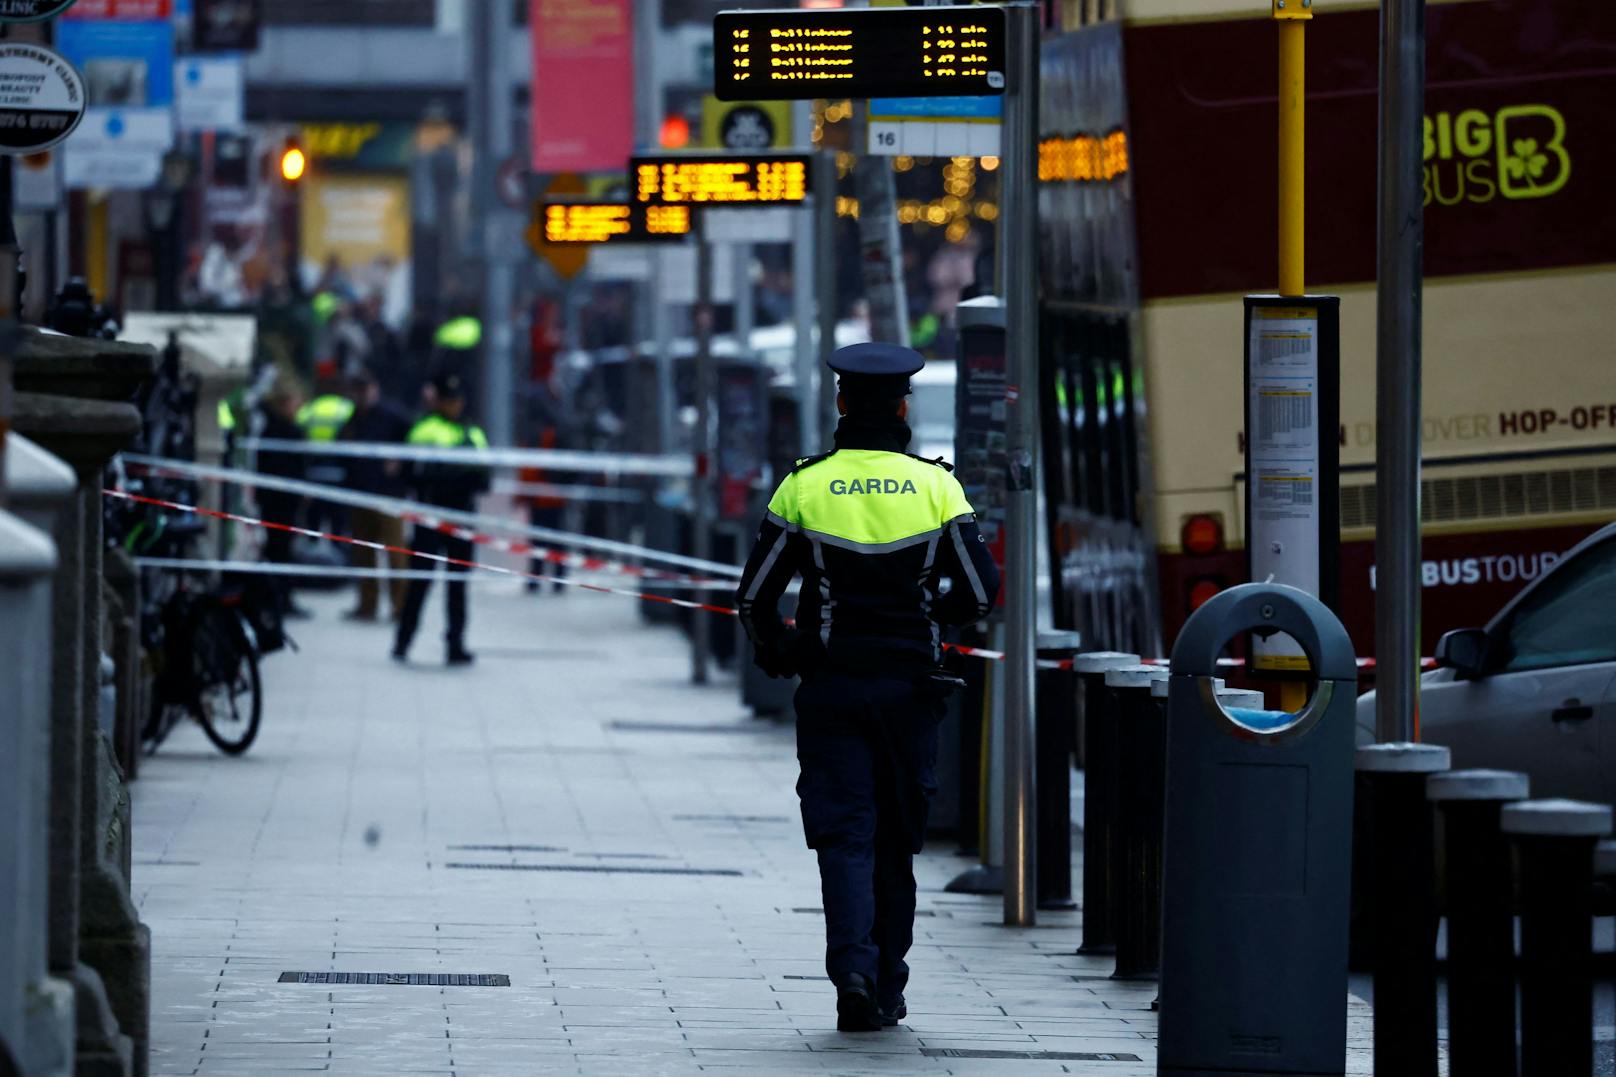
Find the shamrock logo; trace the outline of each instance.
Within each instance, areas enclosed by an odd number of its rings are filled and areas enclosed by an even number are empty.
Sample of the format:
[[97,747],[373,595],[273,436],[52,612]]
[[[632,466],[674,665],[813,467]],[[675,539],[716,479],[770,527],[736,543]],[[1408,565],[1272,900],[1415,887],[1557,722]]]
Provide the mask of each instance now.
[[1524,180],[1527,185],[1536,188],[1538,179],[1542,176],[1548,165],[1548,157],[1546,153],[1540,152],[1537,140],[1533,138],[1520,138],[1512,141],[1511,146],[1512,153],[1504,156],[1504,165],[1509,176],[1514,179]]

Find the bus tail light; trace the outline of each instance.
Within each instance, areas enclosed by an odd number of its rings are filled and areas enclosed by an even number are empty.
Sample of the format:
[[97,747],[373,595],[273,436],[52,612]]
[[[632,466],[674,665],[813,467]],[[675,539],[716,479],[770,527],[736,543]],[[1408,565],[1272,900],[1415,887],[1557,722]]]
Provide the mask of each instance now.
[[1181,546],[1184,552],[1193,555],[1205,555],[1219,552],[1223,549],[1224,541],[1223,526],[1221,516],[1214,514],[1197,514],[1185,518],[1181,528]]
[[1224,581],[1218,578],[1210,577],[1199,577],[1190,581],[1187,596],[1188,613],[1192,613],[1203,605],[1225,588]]

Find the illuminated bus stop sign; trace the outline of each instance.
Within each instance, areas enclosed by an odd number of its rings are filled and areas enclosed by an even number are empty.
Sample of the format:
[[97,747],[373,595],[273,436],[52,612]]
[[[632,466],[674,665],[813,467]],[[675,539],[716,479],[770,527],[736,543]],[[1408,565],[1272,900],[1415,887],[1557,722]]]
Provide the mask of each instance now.
[[534,230],[536,239],[544,244],[580,244],[681,242],[692,233],[692,211],[686,206],[637,205],[623,202],[547,201],[538,203]]
[[1003,94],[1006,89],[1006,24],[1003,9],[989,6],[939,7],[722,11],[714,17],[715,95],[721,100],[905,97]]
[[795,205],[803,202],[810,190],[810,157],[800,154],[748,155],[688,155],[630,158],[632,199],[641,204],[676,206],[705,204],[737,207]]

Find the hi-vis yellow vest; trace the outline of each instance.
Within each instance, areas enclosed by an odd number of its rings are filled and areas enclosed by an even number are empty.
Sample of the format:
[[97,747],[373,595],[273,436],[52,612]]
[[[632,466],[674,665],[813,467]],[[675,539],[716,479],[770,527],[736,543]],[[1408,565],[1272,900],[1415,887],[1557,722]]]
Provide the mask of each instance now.
[[787,475],[767,507],[769,515],[786,530],[804,532],[837,545],[876,552],[928,539],[952,520],[971,517],[974,513],[958,481],[943,467],[897,452],[841,448],[829,456]]

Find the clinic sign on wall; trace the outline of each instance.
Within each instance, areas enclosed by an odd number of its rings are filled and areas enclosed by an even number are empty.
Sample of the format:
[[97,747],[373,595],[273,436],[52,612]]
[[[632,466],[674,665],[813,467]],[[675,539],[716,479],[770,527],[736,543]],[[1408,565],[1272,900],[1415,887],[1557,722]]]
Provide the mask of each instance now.
[[84,83],[74,66],[50,48],[32,44],[0,43],[0,154],[13,155],[36,153],[63,141],[79,124],[85,113],[87,97]]
[[0,0],[0,22],[25,22],[40,21],[57,16],[73,5],[76,0]]

